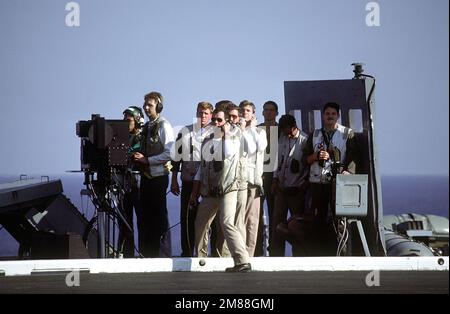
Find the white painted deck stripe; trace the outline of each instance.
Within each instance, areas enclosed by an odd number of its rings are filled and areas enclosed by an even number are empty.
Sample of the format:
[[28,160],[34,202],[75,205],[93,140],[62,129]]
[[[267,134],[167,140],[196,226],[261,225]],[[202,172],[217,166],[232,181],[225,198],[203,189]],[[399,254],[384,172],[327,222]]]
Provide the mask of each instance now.
[[[149,258],[147,259],[94,259],[72,260],[38,260],[16,261],[0,261],[0,272],[7,276],[28,275],[41,272],[66,272],[76,270],[87,271],[94,274],[101,273],[140,273],[163,272],[207,272],[224,271],[226,267],[234,266],[231,258],[208,258],[204,259],[194,258]],[[250,259],[254,271],[369,271],[375,270],[386,271],[449,271],[449,256],[444,257],[258,257]],[[205,262],[202,267],[201,261]]]

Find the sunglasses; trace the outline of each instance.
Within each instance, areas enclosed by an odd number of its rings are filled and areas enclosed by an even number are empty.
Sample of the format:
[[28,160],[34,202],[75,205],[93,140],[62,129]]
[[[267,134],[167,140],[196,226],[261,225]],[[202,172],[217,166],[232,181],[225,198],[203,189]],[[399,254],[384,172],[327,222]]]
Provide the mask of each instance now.
[[214,123],[216,122],[220,123],[224,121],[222,118],[213,118],[210,120]]

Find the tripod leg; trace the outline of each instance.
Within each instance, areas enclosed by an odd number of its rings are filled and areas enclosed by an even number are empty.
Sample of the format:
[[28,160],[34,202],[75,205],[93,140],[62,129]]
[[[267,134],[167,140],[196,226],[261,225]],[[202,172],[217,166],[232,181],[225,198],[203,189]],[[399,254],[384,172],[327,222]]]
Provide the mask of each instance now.
[[98,222],[98,248],[99,252],[98,257],[101,258],[106,258],[106,238],[105,231],[106,233],[105,224],[106,213],[103,211],[98,211],[97,218],[98,219],[97,224]]

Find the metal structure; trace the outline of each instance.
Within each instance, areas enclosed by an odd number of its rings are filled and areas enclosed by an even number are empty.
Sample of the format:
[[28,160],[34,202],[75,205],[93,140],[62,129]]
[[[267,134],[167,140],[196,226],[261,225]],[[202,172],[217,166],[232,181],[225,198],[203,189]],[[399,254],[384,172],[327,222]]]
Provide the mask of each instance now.
[[21,180],[10,183],[0,184],[0,223],[19,243],[19,258],[88,258],[97,256],[96,244],[97,238],[96,232],[92,233],[86,240],[90,245],[90,250],[86,251],[82,241],[82,237],[88,224],[87,220],[70,201],[64,196],[61,180],[35,179],[28,179],[21,176]]
[[321,127],[321,110],[326,102],[335,102],[339,104],[341,109],[339,123],[354,129],[358,145],[361,149],[361,159],[357,166],[356,173],[368,175],[368,191],[367,216],[361,219],[367,238],[368,246],[373,255],[384,256],[386,252],[382,222],[383,212],[380,177],[377,170],[378,166],[375,133],[375,100],[374,96],[375,78],[363,74],[362,64],[357,63],[354,70],[355,75],[352,79],[313,81],[284,81],[284,87],[286,112],[295,116],[299,127],[305,132],[310,134]]

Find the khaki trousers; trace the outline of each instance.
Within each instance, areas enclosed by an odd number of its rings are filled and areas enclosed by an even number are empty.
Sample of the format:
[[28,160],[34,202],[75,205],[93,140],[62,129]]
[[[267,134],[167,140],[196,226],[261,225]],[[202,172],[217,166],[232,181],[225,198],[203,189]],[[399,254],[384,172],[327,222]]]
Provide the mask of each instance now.
[[260,201],[259,188],[255,187],[249,187],[247,200],[245,212],[245,224],[246,236],[245,238],[247,251],[250,257],[254,256],[257,239],[258,235],[258,231],[260,215]]
[[216,214],[219,213],[219,220],[224,237],[227,244],[235,265],[241,264],[249,262],[249,256],[247,252],[245,242],[240,231],[235,227],[237,200],[238,191],[234,191],[225,194],[224,196],[216,198],[208,197],[204,198],[199,205],[195,223],[196,243],[197,253],[198,257],[208,257],[208,234],[210,226]]
[[[247,189],[243,190],[239,190],[237,193],[237,200],[235,220],[235,225],[242,237],[245,243],[246,239],[246,227],[245,220],[248,191]],[[223,233],[220,227],[220,232],[218,232],[217,239],[217,249],[219,256],[224,257],[232,257],[230,252]]]
[[241,235],[245,242],[246,236],[246,226],[245,221],[246,211],[246,207],[248,195],[248,189],[244,189],[246,190],[238,191],[237,200],[236,213],[235,224]]
[[197,215],[195,221],[195,246],[198,257],[207,257],[208,255],[209,233],[212,223],[217,222],[216,229],[216,235],[215,252],[211,252],[211,256],[215,256],[215,253],[220,257],[229,257],[231,256],[226,245],[224,245],[225,242],[223,234],[219,221],[215,220],[219,207],[220,198],[207,197],[202,199],[197,209]]

